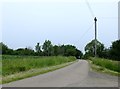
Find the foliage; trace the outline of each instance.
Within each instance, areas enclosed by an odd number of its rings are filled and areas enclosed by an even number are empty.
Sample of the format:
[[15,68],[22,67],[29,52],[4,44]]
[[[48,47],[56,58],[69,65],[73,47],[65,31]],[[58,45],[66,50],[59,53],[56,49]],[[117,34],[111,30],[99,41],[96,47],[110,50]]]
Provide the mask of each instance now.
[[0,45],[4,47],[1,47],[1,50],[4,52],[1,54],[14,55],[22,55],[25,56],[25,55],[29,56],[27,55],[32,56],[30,55],[35,56],[75,56],[77,58],[82,58],[83,55],[81,51],[76,48],[75,46],[71,45],[52,45],[52,42],[48,40],[45,40],[45,41],[41,47],[39,43],[37,43],[37,45],[35,47],[35,52],[32,48],[28,47],[30,48],[19,48],[15,50],[9,48],[4,44],[3,43]]
[[109,58],[120,61],[120,40],[116,40],[118,41],[113,42],[111,48],[110,46],[110,50],[109,54],[110,54]]
[[7,45],[6,45],[1,42],[0,45],[0,50],[2,50],[2,53],[5,54],[7,53],[8,49]]
[[39,43],[37,43],[37,45],[35,47],[36,52],[35,55],[38,56],[42,55],[41,47]]
[[71,45],[63,45],[59,46],[55,45],[54,47],[53,45],[54,55],[55,56],[61,55],[64,56],[75,56],[77,58],[82,58],[83,55],[81,51],[76,48],[75,46]]
[[53,51],[53,47],[51,41],[47,40],[45,40],[45,42],[43,44],[43,49],[42,47],[44,55],[47,56],[51,56]]
[[12,55],[13,53],[13,49],[8,48],[8,46],[1,42],[0,45],[0,54],[8,54]]
[[60,54],[60,46],[55,45],[56,46],[53,46],[54,57],[55,56],[61,55]]
[[33,50],[30,48],[20,48],[14,51],[15,56],[16,55],[33,55],[34,54],[34,50]]
[[76,55],[76,47],[71,45],[66,45],[65,47],[64,45],[64,50],[65,54],[63,55],[67,56],[71,56],[69,55],[74,56]]
[[76,49],[76,54],[75,55],[77,59],[79,59],[83,58],[83,54],[80,50]]
[[38,42],[37,45],[35,47],[36,52],[40,53],[41,52],[41,48]]
[[[93,57],[95,53],[95,40],[93,40],[85,46],[85,50],[86,54],[84,55],[88,56],[92,56]],[[96,49],[97,53],[98,58],[99,57],[103,57],[103,53],[105,48],[104,46],[101,42],[97,41],[96,42],[97,51]]]
[[[114,41],[111,46],[110,48],[105,48],[103,44],[98,41],[97,42],[97,56],[101,58],[106,58],[112,60],[120,61],[120,40],[116,40],[118,41]],[[85,49],[85,53],[84,58],[87,58],[95,56],[94,55],[94,47],[95,43],[93,39],[91,42],[86,45]]]

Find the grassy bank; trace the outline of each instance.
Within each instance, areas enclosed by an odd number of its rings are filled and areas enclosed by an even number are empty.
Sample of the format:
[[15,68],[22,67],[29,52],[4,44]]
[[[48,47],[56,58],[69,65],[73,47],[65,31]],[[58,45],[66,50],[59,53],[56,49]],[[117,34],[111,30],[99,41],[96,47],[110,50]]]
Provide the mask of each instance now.
[[16,80],[18,80],[24,78],[29,77],[40,74],[55,70],[61,68],[70,64],[72,64],[70,63],[76,60],[75,57],[64,57],[60,56],[54,57],[39,57],[35,56],[37,57],[31,56],[13,56],[3,55],[2,60],[2,73],[3,81],[1,82],[5,83],[10,82]]
[[2,58],[0,54],[0,85],[2,82]]
[[99,71],[107,73],[114,75],[116,75],[120,74],[120,69],[119,62],[118,61],[114,61],[102,58],[95,58],[91,57],[90,59],[92,66],[93,69]]

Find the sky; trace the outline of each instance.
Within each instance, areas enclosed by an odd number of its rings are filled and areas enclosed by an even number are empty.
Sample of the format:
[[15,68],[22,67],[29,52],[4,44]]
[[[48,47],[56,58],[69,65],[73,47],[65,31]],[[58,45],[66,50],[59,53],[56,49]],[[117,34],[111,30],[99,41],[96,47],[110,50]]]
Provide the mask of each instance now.
[[58,44],[56,45],[69,44],[74,45],[80,50],[84,52],[84,47],[85,47],[87,43],[94,39],[94,17],[97,17],[97,39],[105,45],[105,47],[110,47],[111,43],[112,42],[118,39],[118,1],[120,0],[86,0],[35,0],[17,0],[19,1],[11,0],[2,0],[0,4],[0,20],[0,41],[4,43],[9,47],[13,49],[21,48],[30,47],[34,48],[38,41],[41,45],[42,45],[45,40],[51,40],[53,45]]

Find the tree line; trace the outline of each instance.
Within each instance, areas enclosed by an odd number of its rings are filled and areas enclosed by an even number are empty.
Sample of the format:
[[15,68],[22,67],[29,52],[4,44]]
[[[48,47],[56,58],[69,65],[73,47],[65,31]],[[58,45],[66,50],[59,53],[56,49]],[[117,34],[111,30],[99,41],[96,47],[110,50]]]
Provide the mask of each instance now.
[[[40,43],[37,43],[35,47],[35,50],[33,50],[33,49],[29,47],[23,48],[19,48],[15,50],[9,48],[8,46],[1,42],[0,45],[0,54],[11,55],[20,55],[35,56],[60,56],[58,55],[63,56],[75,56],[77,58],[81,58],[88,59],[90,57],[94,57],[95,52],[94,48],[95,50],[95,40],[93,40],[86,45],[85,48],[85,52],[84,56],[83,53],[78,49],[74,46],[72,45],[53,45],[51,41],[49,40],[44,40],[46,41],[42,44],[44,45],[40,45]],[[96,42],[97,44],[96,43],[97,49],[97,57],[110,59],[120,61],[120,40],[114,41],[110,47],[108,48],[105,47],[104,44],[103,44],[97,40]]]
[[[108,48],[105,47],[104,44],[103,44],[97,40],[96,43],[97,49],[96,53],[97,51],[97,57],[110,59],[120,61],[120,40],[119,40],[112,42],[112,45]],[[94,57],[95,52],[94,48],[95,50],[95,40],[93,40],[85,46],[85,53],[84,58]]]
[[35,50],[33,50],[33,49],[29,47],[23,48],[19,48],[15,50],[9,48],[8,46],[1,42],[0,45],[0,52],[1,54],[10,55],[23,55],[27,56],[25,55],[30,56],[75,56],[77,58],[82,58],[83,54],[81,51],[74,46],[72,45],[53,45],[51,41],[49,40],[44,40],[46,41],[42,44],[44,45],[40,45],[40,43],[37,43],[35,47]]

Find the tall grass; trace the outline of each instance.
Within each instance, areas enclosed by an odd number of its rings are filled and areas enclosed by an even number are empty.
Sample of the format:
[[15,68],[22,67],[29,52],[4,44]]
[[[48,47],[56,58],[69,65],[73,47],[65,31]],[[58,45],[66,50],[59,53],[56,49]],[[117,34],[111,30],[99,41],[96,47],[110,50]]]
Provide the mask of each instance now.
[[42,57],[34,56],[36,57],[32,56],[13,56],[3,55],[2,58],[2,76],[6,76],[12,74],[18,73],[24,71],[26,71],[32,69],[41,68],[53,66],[58,65],[64,63],[75,61],[75,57],[64,57],[60,56],[54,57],[56,56],[52,57]]
[[106,59],[100,58],[92,58],[91,56],[90,60],[91,60],[93,64],[100,66],[104,68],[106,68],[113,71],[118,72],[120,72],[120,68],[119,63],[118,61],[114,61]]
[[2,56],[0,54],[0,78],[2,74]]

